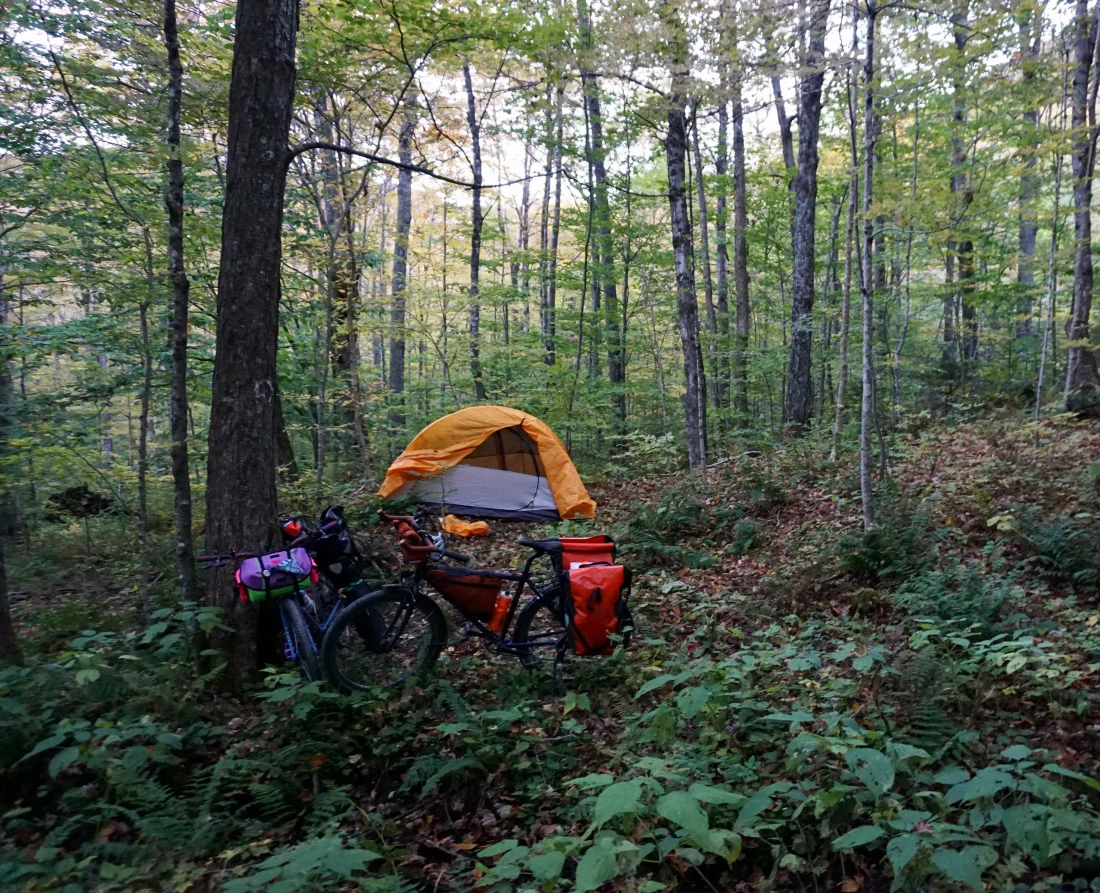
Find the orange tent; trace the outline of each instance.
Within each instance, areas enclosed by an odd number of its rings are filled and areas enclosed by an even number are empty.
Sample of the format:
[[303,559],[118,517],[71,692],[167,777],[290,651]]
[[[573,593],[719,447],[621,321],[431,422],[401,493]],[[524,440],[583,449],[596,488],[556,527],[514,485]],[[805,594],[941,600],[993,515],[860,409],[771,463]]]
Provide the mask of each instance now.
[[520,410],[496,406],[475,406],[452,413],[426,426],[390,466],[378,494],[383,498],[413,498],[424,504],[437,505],[457,514],[520,520],[550,520],[594,517],[596,509],[561,441],[544,422]]

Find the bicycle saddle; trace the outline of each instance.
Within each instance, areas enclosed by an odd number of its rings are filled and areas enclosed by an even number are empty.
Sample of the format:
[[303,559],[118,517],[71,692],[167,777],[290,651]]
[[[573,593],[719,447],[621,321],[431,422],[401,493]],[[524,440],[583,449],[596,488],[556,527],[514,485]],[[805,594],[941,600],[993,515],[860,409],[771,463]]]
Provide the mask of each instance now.
[[554,537],[539,540],[523,539],[518,539],[517,544],[540,553],[549,553],[561,551],[562,547],[560,538]]

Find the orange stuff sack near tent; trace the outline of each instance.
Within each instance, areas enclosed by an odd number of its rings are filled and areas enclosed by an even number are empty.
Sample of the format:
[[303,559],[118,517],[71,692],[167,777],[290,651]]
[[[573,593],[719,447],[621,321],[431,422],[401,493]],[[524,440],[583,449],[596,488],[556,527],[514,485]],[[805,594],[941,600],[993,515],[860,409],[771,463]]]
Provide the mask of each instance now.
[[466,538],[473,537],[480,537],[488,535],[490,528],[488,523],[484,520],[468,522],[460,519],[452,514],[448,514],[443,519],[442,528],[446,533]]
[[575,653],[579,655],[605,655],[613,652],[615,646],[610,637],[620,629],[620,619],[626,610],[626,600],[630,586],[630,573],[623,565],[597,564],[566,571],[567,593],[565,606],[573,639]]

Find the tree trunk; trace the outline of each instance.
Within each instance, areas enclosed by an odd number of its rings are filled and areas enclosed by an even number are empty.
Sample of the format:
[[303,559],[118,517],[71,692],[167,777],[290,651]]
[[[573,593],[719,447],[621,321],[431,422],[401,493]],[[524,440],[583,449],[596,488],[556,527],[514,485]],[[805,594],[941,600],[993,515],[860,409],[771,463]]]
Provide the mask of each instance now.
[[[207,485],[207,532],[209,549],[217,553],[231,550],[266,551],[277,543],[276,450],[274,405],[281,261],[281,226],[286,173],[287,144],[296,76],[297,3],[293,0],[241,0],[237,3],[233,66],[230,86],[226,178],[217,314],[217,341],[212,386]],[[226,622],[237,628],[235,637],[224,637],[220,643],[228,663],[227,684],[234,689],[257,671],[257,614],[238,600],[232,565],[215,570],[211,590],[214,602],[223,609]]]
[[[906,235],[904,297],[903,318],[901,331],[895,347],[893,358],[894,412],[895,425],[900,425],[902,413],[901,390],[901,357],[906,341],[910,320],[911,290],[911,264],[914,230],[912,219],[916,211],[916,196],[918,180],[918,173],[920,122],[920,106],[919,97],[914,100],[914,126],[912,170],[910,184],[910,201],[909,222]],[[918,79],[920,70],[918,65],[917,71]]]
[[608,363],[608,380],[612,389],[619,432],[625,431],[626,409],[622,359],[623,349],[620,339],[620,314],[616,286],[607,175],[606,169],[600,91],[597,75],[589,68],[594,47],[591,22],[586,0],[577,0],[578,24],[581,38],[582,64],[581,75],[590,130],[590,160],[594,183],[593,195],[597,234],[594,253],[594,288],[602,289],[602,295],[596,293],[593,309],[598,319],[602,309]]
[[798,429],[804,429],[810,419],[812,408],[812,317],[815,282],[815,227],[817,188],[818,142],[824,75],[823,58],[825,36],[830,0],[814,0],[808,48],[801,85],[799,112],[799,144],[797,172],[793,181],[795,208],[793,228],[793,276],[792,321],[786,413],[787,421]]
[[1097,362],[1090,336],[1089,321],[1092,302],[1093,274],[1091,226],[1092,181],[1095,146],[1095,94],[1090,95],[1090,74],[1097,37],[1097,22],[1089,13],[1087,0],[1077,0],[1075,30],[1075,64],[1072,92],[1072,165],[1074,181],[1075,254],[1073,296],[1071,314],[1066,329],[1068,351],[1064,403],[1067,410],[1084,408],[1097,400],[1100,383],[1098,379]]
[[720,102],[718,110],[718,136],[715,166],[717,179],[716,214],[715,226],[716,238],[716,278],[718,329],[718,366],[715,382],[719,407],[728,406],[730,377],[730,332],[727,231],[728,205],[728,110],[730,79],[726,64],[720,61]]
[[[0,332],[5,333],[0,345],[0,460],[8,460],[11,432],[15,422],[13,415],[14,403],[14,391],[10,365],[11,358],[9,328],[10,307],[3,277],[4,271],[0,264]],[[5,545],[11,529],[9,523],[0,523],[0,662],[22,664],[22,653],[11,615],[6,567]],[[6,522],[9,517],[12,504],[11,493],[5,488],[0,495],[0,506]]]
[[524,179],[519,209],[518,232],[518,248],[520,255],[520,280],[523,298],[523,333],[530,331],[530,294],[531,282],[529,248],[530,242],[531,195],[530,191],[533,150],[530,134],[531,130],[530,115],[529,111],[525,127],[524,162]]
[[469,62],[463,64],[463,73],[467,97],[467,120],[471,141],[471,163],[473,180],[470,257],[469,311],[470,365],[476,399],[482,401],[486,399],[486,390],[483,382],[480,355],[480,298],[479,291],[481,246],[484,217],[481,206],[482,163],[480,140],[480,125]]
[[850,178],[848,207],[845,244],[845,267],[838,351],[838,371],[833,434],[829,460],[834,463],[837,459],[844,419],[847,391],[849,364],[849,343],[854,231],[859,190],[857,169],[858,159],[853,157]]
[[557,269],[561,214],[562,169],[564,128],[563,104],[565,87],[563,78],[556,89],[555,116],[556,123],[554,142],[554,208],[551,225],[548,266],[547,305],[547,347],[546,360],[549,366],[556,364],[556,321]]
[[1020,176],[1019,197],[1020,208],[1019,219],[1017,282],[1020,288],[1017,304],[1016,337],[1021,340],[1030,339],[1032,335],[1031,324],[1033,291],[1035,282],[1034,261],[1038,229],[1038,220],[1034,205],[1038,184],[1036,175],[1039,110],[1037,101],[1033,94],[1041,46],[1042,23],[1041,12],[1023,8],[1018,21],[1023,87],[1025,91],[1025,110],[1023,114],[1024,169]]
[[736,382],[735,393],[735,410],[739,425],[744,426],[749,423],[748,374],[748,362],[751,315],[749,285],[747,242],[747,210],[744,126],[744,112],[742,94],[742,72],[739,66],[732,74],[732,112],[734,168],[734,275],[736,299],[736,348],[734,377]]
[[[399,440],[406,424],[404,405],[406,336],[406,297],[408,262],[408,245],[412,212],[412,171],[403,167],[398,174],[396,224],[393,258],[389,379],[388,383],[392,402],[389,417],[390,424]],[[405,165],[411,165],[414,123],[410,114],[406,111],[399,136],[399,160]]]
[[[1037,424],[1040,418],[1048,349],[1053,332],[1053,322],[1055,314],[1055,301],[1057,286],[1057,262],[1061,192],[1063,177],[1063,149],[1065,133],[1068,86],[1067,64],[1063,69],[1063,77],[1060,113],[1060,135],[1055,166],[1055,182],[1048,267],[1047,300],[1047,309],[1040,354],[1035,396],[1034,420]],[[1038,442],[1039,431],[1036,427],[1036,446]]]
[[704,294],[708,333],[707,353],[712,381],[710,390],[713,407],[718,411],[721,406],[721,396],[718,384],[721,378],[718,367],[718,323],[714,297],[714,287],[710,261],[708,210],[706,199],[702,158],[699,140],[698,125],[698,106],[696,102],[692,118],[692,146],[695,171],[695,181],[703,274]]
[[817,417],[824,422],[824,414],[827,375],[829,370],[829,352],[831,347],[832,325],[833,315],[831,305],[833,296],[839,288],[839,279],[837,274],[838,260],[838,234],[843,195],[834,195],[832,201],[833,207],[830,222],[829,244],[822,299],[824,310],[822,322],[822,347],[820,353],[818,384],[815,395],[818,404],[816,408]]
[[146,296],[139,306],[139,329],[142,352],[142,384],[139,415],[137,479],[138,491],[137,529],[140,550],[138,590],[142,626],[148,625],[153,610],[149,590],[149,550],[148,473],[149,461],[148,438],[151,408],[153,369],[152,345],[149,324],[149,311],[156,295],[156,283],[151,234],[147,226],[142,225],[145,258]]
[[866,8],[866,52],[864,66],[864,180],[862,209],[863,233],[862,279],[861,283],[863,316],[861,430],[860,439],[860,483],[864,530],[871,530],[875,523],[871,470],[872,430],[875,423],[873,348],[874,296],[873,265],[874,241],[874,222],[870,212],[873,202],[873,189],[874,163],[878,124],[875,109],[874,79],[875,75],[875,22],[879,7],[869,1]]
[[[951,191],[955,198],[955,213],[964,216],[967,212],[971,199],[966,171],[967,152],[965,134],[967,115],[965,60],[966,47],[970,34],[970,27],[967,21],[969,0],[960,0],[959,7],[951,17],[956,53],[953,89],[954,101],[952,120],[952,165]],[[971,299],[974,289],[973,241],[965,234],[969,227],[964,221],[958,225],[964,235],[954,243],[957,291],[956,303],[961,309],[963,321],[962,358],[967,364],[976,359],[978,346],[976,314]]]
[[684,404],[688,459],[690,468],[703,467],[706,462],[705,433],[706,428],[704,382],[701,365],[698,332],[698,311],[695,288],[692,227],[689,219],[686,189],[686,164],[688,147],[686,120],[686,99],[688,86],[687,41],[678,11],[666,2],[661,8],[670,30],[672,88],[668,106],[668,135],[665,142],[671,225],[681,344],[683,353],[686,391]]
[[188,368],[189,283],[184,265],[184,174],[180,148],[180,130],[183,68],[180,58],[175,0],[164,0],[163,33],[169,68],[167,148],[168,184],[164,194],[168,218],[168,254],[173,293],[170,338],[171,368],[170,422],[171,444],[171,467],[173,480],[178,591],[181,603],[187,605],[196,601],[196,582],[192,536],[192,499],[188,452],[188,430],[189,408],[187,380]]
[[544,362],[553,366],[554,346],[550,334],[549,289],[549,229],[552,181],[554,173],[556,153],[554,138],[554,110],[551,100],[553,87],[547,82],[546,89],[545,130],[546,154],[544,176],[543,199],[540,218],[540,330],[544,346]]
[[770,77],[777,118],[779,126],[783,159],[788,178],[788,186],[795,173],[795,161],[793,143],[792,124],[787,115],[782,90],[780,77],[778,68],[779,60],[775,58],[770,36],[765,41],[769,56],[773,57],[771,61],[772,72]]

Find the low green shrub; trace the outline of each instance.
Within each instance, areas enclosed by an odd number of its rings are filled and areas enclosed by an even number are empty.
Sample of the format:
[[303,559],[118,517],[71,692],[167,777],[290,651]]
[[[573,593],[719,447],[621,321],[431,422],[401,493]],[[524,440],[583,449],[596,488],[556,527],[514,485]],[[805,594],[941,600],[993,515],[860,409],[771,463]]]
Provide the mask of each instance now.
[[930,565],[934,552],[930,520],[909,497],[890,484],[876,495],[876,526],[869,531],[861,531],[841,535],[831,552],[840,572],[874,587],[893,584],[914,576]]
[[1024,595],[1013,574],[1000,574],[973,561],[963,564],[955,562],[942,569],[926,570],[902,583],[890,598],[897,607],[908,614],[945,620],[957,620],[969,624],[992,626],[1000,618],[1006,607],[1018,603]]
[[1048,521],[1037,520],[1033,515],[1023,521],[1022,536],[1033,553],[1033,561],[1051,580],[1063,585],[1071,585],[1087,591],[1095,590],[1100,580],[1100,528],[1093,517],[1087,515]]

